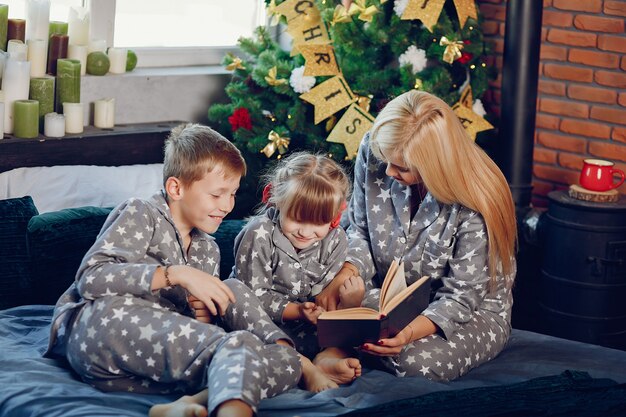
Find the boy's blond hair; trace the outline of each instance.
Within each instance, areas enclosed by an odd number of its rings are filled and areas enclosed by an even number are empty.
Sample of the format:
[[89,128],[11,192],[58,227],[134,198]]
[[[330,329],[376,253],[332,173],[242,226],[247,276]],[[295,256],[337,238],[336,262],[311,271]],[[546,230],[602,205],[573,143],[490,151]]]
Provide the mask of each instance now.
[[164,185],[169,177],[177,177],[184,185],[188,185],[203,178],[207,173],[212,171],[216,166],[221,164],[227,176],[233,175],[244,176],[246,172],[246,164],[239,150],[229,141],[220,134],[207,126],[189,123],[180,125],[174,128],[165,142],[164,155],[163,181]]
[[275,206],[280,210],[282,215],[299,222],[318,224],[323,224],[332,222],[339,212],[343,203],[348,199],[351,188],[350,180],[341,166],[331,159],[323,155],[318,155],[306,152],[296,152],[279,161],[272,171],[265,178],[265,183],[272,183],[271,196],[267,203]]

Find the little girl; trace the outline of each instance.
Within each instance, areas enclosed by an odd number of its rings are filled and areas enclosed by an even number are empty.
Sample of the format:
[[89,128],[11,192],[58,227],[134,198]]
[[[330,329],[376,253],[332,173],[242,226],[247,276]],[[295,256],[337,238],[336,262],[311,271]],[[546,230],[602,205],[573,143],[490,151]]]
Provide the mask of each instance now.
[[[231,275],[247,284],[257,295],[269,316],[294,340],[298,351],[308,358],[313,358],[320,350],[317,341],[316,328],[317,318],[324,310],[315,304],[314,299],[330,282],[343,265],[347,254],[348,244],[346,232],[338,225],[350,191],[350,179],[338,164],[324,156],[302,152],[293,154],[281,161],[265,178],[266,185],[263,194],[263,205],[235,239],[234,249],[236,262]],[[326,352],[314,361],[335,383],[347,383],[361,374],[360,360]],[[339,309],[360,305],[364,292],[363,280],[355,275],[341,286]]]

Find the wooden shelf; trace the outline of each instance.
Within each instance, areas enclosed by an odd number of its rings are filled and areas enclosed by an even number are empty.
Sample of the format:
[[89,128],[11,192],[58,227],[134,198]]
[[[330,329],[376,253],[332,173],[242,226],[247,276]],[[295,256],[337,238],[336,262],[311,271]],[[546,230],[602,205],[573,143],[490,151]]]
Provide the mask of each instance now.
[[163,161],[163,148],[164,142],[172,128],[182,123],[178,121],[167,122],[125,125],[118,125],[111,129],[101,129],[91,126],[87,126],[82,134],[76,135],[68,135],[62,138],[50,138],[42,135],[35,139],[20,139],[7,134],[0,141],[0,172],[22,167],[50,166],[61,165],[86,165],[117,166],[133,164],[159,163]]

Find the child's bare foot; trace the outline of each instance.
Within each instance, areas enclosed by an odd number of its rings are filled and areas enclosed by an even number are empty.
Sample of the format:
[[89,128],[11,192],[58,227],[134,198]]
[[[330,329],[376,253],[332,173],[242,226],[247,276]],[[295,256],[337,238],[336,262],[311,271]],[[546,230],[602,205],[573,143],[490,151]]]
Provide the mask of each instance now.
[[364,296],[365,290],[364,280],[359,276],[352,276],[343,283],[339,289],[339,297],[340,301],[337,307],[338,309],[342,309],[360,306]]
[[164,404],[155,405],[149,409],[149,417],[208,417],[208,411],[206,407],[194,402],[191,396],[184,396],[173,402]]
[[302,366],[302,377],[301,382],[306,390],[314,392],[320,392],[329,389],[338,388],[338,385],[327,375],[319,368],[314,365],[308,358],[301,356]]
[[358,377],[360,377],[362,370],[360,362],[357,358],[340,358],[328,356],[316,357],[314,364],[320,369],[332,380],[338,384],[343,384],[351,382]]

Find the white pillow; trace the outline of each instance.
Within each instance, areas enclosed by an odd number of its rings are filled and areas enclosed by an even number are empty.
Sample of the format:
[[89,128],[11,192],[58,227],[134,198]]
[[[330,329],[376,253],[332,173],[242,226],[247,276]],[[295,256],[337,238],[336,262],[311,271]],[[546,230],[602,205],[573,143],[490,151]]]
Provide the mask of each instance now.
[[30,195],[33,199],[38,211],[42,213],[68,208],[87,206],[108,207],[115,206],[131,197],[148,198],[158,191],[163,188],[162,181],[163,164],[148,164],[146,165],[132,165],[115,167],[78,165],[45,167],[19,168],[0,173],[0,199],[15,198]]

